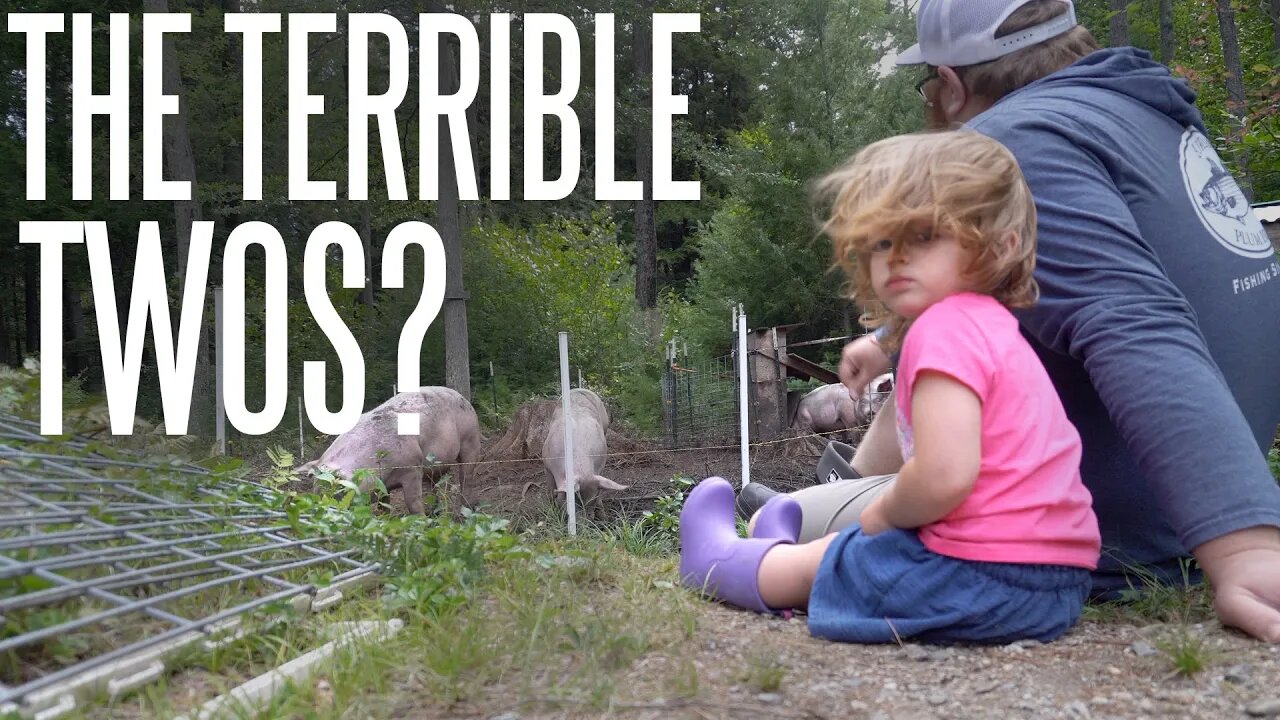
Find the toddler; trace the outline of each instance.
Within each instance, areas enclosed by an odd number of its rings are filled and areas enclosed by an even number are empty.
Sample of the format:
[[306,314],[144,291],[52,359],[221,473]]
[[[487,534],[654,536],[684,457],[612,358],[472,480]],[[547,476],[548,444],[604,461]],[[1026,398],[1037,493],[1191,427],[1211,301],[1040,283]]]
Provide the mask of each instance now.
[[895,484],[863,510],[858,524],[809,543],[799,544],[800,507],[786,494],[772,498],[759,513],[752,538],[739,539],[734,526],[734,489],[723,478],[707,478],[690,493],[680,517],[682,582],[731,604],[763,613],[806,607],[812,634],[845,642],[893,642],[912,637],[935,643],[1004,643],[1027,638],[1049,642],[1078,621],[1099,556],[1100,537],[1089,494],[1080,479],[1081,444],[1043,367],[1009,309],[1034,304],[1035,212],[1032,196],[1011,153],[994,140],[963,130],[900,136],[874,143],[820,182],[819,189],[834,201],[824,231],[831,237],[838,263],[848,272],[867,328],[885,327],[885,350],[899,352],[897,427],[904,465]]

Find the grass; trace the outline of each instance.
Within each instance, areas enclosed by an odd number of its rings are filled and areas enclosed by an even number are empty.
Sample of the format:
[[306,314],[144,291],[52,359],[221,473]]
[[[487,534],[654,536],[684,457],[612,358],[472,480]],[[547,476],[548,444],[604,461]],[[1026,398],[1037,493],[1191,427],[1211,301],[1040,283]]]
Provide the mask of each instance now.
[[[445,606],[438,612],[410,607],[392,608],[374,589],[322,613],[292,617],[210,653],[194,650],[185,658],[186,670],[113,703],[102,697],[99,707],[71,717],[151,718],[173,716],[326,642],[323,629],[336,621],[402,618],[406,624],[397,636],[374,643],[364,642],[340,652],[309,682],[285,689],[258,717],[308,717],[313,718],[435,716],[457,713],[559,712],[559,708],[601,712],[617,703],[660,696],[686,698],[699,694],[698,672],[681,649],[696,635],[701,601],[675,586],[675,559],[636,555],[595,535],[578,539],[535,540],[526,555],[498,560],[467,602]],[[776,688],[781,676],[771,684],[768,672],[761,672],[761,684]],[[642,657],[650,658],[642,675],[633,669]]]
[[743,672],[738,679],[754,692],[769,693],[778,691],[782,686],[788,672],[788,667],[771,654],[757,653],[748,656]]
[[1156,622],[1186,625],[1211,620],[1214,616],[1211,590],[1206,583],[1192,583],[1193,560],[1185,560],[1181,566],[1182,581],[1179,585],[1162,582],[1153,572],[1139,566],[1129,565],[1125,570],[1133,580],[1128,589],[1122,592],[1120,601],[1090,603],[1085,609],[1083,618],[1101,622],[1151,623]]
[[1191,676],[1205,669],[1218,659],[1218,653],[1210,648],[1203,638],[1189,627],[1184,625],[1176,628],[1155,641],[1155,646],[1166,658],[1172,666],[1171,675]]
[[1191,676],[1201,672],[1220,658],[1193,626],[1214,618],[1212,591],[1206,583],[1195,584],[1191,582],[1194,561],[1188,560],[1182,563],[1182,584],[1174,585],[1160,582],[1154,574],[1140,567],[1129,566],[1126,571],[1137,580],[1118,602],[1095,603],[1086,607],[1084,617],[1098,622],[1127,623],[1138,624],[1156,622],[1170,625],[1153,640],[1153,645],[1169,664],[1171,676]]

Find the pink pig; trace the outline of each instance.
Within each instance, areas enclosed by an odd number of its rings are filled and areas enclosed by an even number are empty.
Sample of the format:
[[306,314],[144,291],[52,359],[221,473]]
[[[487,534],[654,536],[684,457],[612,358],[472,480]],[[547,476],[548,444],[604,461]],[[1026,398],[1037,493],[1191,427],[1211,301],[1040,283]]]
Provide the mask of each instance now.
[[886,373],[875,378],[856,400],[850,396],[848,389],[839,383],[822,386],[801,397],[793,426],[808,429],[818,433],[833,432],[868,424],[887,398],[888,393],[893,387],[893,376]]
[[[374,478],[380,477],[388,490],[401,486],[408,511],[424,514],[423,487],[434,488],[435,482],[451,468],[432,468],[426,458],[430,455],[440,464],[474,462],[478,456],[481,438],[477,416],[470,403],[457,392],[447,387],[430,386],[397,394],[376,408],[362,415],[353,428],[339,436],[319,458],[298,468],[300,474],[324,468],[350,479],[361,468],[371,471],[360,484],[361,492],[369,492],[375,485]],[[398,435],[397,413],[418,413],[420,431],[415,435]],[[465,464],[452,468],[459,488],[464,488]]]
[[[584,504],[594,499],[600,489],[623,490],[627,487],[598,474],[605,464],[607,449],[605,432],[610,423],[608,412],[598,395],[592,391],[578,388],[570,390],[570,408],[573,445],[572,469],[576,492],[582,497]],[[564,425],[561,406],[556,407],[543,444],[541,456],[557,492],[566,492],[567,480],[564,474]]]

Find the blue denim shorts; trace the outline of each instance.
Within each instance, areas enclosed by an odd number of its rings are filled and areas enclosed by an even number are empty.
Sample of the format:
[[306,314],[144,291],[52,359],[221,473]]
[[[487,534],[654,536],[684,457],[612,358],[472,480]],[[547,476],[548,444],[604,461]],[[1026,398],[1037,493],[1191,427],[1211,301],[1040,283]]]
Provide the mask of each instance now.
[[934,644],[1002,644],[1025,638],[1048,642],[1062,635],[1077,622],[1091,586],[1090,571],[1077,567],[969,561],[940,555],[925,548],[915,531],[894,529],[869,537],[856,524],[842,531],[826,550],[809,598],[808,623],[812,635],[843,642],[885,643],[912,638]]

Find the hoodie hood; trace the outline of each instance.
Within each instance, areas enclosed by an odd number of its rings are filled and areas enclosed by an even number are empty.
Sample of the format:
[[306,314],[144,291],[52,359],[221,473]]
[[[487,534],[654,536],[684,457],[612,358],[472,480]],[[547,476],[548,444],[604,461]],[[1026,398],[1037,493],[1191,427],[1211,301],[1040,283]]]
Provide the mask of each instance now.
[[1204,132],[1202,117],[1195,105],[1196,94],[1183,79],[1174,77],[1165,66],[1153,60],[1149,52],[1137,48],[1124,47],[1098,50],[1066,68],[1034,82],[1005,97],[996,105],[1025,99],[1074,94],[1078,90],[1099,89],[1127,96],[1169,117],[1182,127],[1193,126]]

